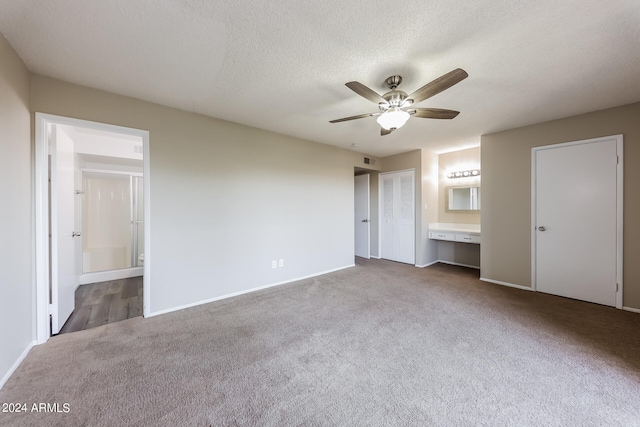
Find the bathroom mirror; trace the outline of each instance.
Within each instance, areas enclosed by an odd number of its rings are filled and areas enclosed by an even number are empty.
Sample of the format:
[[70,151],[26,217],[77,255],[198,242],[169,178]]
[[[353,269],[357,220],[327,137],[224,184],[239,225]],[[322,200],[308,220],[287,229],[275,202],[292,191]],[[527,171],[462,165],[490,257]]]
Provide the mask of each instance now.
[[481,194],[479,185],[473,185],[471,186],[449,187],[446,188],[446,194],[447,198],[446,205],[448,211],[479,211],[481,204]]

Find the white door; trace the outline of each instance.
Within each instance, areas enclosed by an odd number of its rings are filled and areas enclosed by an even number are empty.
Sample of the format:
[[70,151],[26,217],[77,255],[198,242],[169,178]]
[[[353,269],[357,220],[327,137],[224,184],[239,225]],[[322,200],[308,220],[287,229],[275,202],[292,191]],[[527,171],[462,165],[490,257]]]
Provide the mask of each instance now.
[[379,175],[380,198],[381,202],[380,213],[380,250],[381,258],[412,264],[415,264],[415,209],[414,170],[389,173]]
[[621,253],[618,210],[621,205],[621,176],[618,172],[618,156],[622,154],[622,140],[614,137],[556,146],[542,147],[534,149],[534,235],[534,282],[537,290],[566,297],[612,306],[617,304],[618,269]]
[[355,203],[354,207],[355,249],[355,255],[361,257],[368,259],[370,258],[370,224],[369,220],[370,214],[370,197],[369,199],[370,177],[369,173],[364,175],[355,176]]
[[52,124],[50,133],[51,175],[51,304],[52,321],[51,334],[57,334],[73,311],[75,304],[75,290],[79,280],[79,274],[77,270],[76,255],[77,241],[76,232],[80,230],[76,225],[75,164],[74,141],[56,126]]

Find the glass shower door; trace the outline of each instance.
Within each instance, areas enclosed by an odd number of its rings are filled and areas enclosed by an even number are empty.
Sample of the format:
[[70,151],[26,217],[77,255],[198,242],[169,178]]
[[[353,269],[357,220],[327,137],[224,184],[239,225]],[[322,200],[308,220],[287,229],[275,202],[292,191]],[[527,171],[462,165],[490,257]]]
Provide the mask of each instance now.
[[131,228],[130,224],[131,202],[131,189],[130,176],[126,175],[92,172],[83,172],[83,187],[84,191],[82,220],[83,224],[82,242],[83,248],[83,273],[112,270],[131,267]]

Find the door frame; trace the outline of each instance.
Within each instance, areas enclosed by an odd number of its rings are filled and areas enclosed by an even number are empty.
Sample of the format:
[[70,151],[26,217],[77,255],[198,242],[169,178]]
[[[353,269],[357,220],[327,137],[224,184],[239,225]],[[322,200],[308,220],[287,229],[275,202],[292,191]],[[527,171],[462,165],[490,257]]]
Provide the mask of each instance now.
[[537,235],[536,230],[537,226],[537,222],[536,211],[537,213],[536,186],[537,172],[536,153],[539,151],[578,145],[582,145],[614,140],[616,141],[617,161],[616,184],[616,277],[617,288],[615,308],[623,309],[623,199],[624,195],[623,190],[623,134],[614,135],[543,146],[532,147],[531,162],[531,289],[537,291],[537,279],[536,275],[537,269],[536,251],[537,247],[536,243]]
[[145,178],[143,183],[144,217],[145,262],[143,269],[143,316],[148,316],[150,311],[150,215],[149,144],[149,131],[43,113],[35,112],[35,153],[34,202],[35,240],[34,263],[35,267],[34,318],[36,344],[42,344],[50,338],[49,317],[50,313],[49,306],[50,269],[49,258],[50,254],[49,245],[49,224],[48,163],[49,149],[47,128],[49,124],[67,125],[112,132],[141,137],[143,142],[143,171]]

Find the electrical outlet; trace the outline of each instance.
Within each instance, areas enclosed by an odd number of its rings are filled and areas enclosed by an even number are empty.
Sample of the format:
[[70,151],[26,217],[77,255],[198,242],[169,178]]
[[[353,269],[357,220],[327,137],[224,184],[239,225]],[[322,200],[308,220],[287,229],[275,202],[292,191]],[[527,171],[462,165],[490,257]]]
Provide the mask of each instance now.
[[283,267],[284,265],[284,259],[279,259],[279,267]]
[[273,269],[277,268],[277,260],[272,260],[272,267]]

